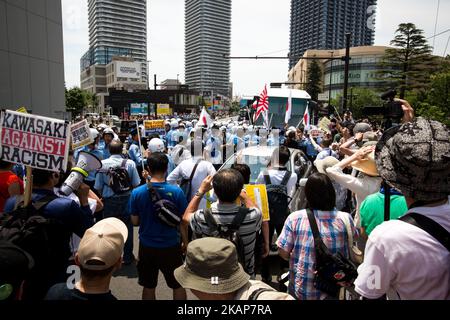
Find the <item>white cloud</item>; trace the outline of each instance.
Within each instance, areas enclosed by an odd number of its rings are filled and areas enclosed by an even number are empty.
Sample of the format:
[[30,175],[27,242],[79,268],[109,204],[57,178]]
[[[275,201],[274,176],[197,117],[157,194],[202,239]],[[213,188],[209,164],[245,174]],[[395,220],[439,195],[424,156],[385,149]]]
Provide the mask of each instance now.
[[[272,55],[283,56],[287,55],[289,46],[290,0],[234,0],[232,22],[232,55],[260,55],[264,53],[278,51]],[[176,78],[178,73],[180,78],[184,80],[184,0],[148,0],[148,57],[151,61],[149,73],[158,75],[158,82],[168,78]],[[427,37],[432,36],[434,32],[436,10],[438,0],[378,0],[375,44],[388,46],[398,25],[403,22],[412,22],[422,29]],[[79,85],[79,61],[82,55],[88,48],[87,0],[62,0],[63,8],[66,82],[68,86]],[[258,95],[265,83],[285,81],[288,73],[288,60],[231,60],[231,80],[234,84],[234,94]],[[442,31],[450,28],[446,13],[450,12],[450,0],[441,0],[439,21],[437,31]],[[436,37],[435,54],[442,55],[450,33]],[[449,47],[446,53],[450,53]]]

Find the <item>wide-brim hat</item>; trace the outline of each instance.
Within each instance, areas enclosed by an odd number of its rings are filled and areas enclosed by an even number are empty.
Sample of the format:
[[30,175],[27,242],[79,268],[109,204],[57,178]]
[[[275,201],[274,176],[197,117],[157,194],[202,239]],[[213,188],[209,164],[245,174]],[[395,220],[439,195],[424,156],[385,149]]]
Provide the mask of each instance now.
[[314,164],[319,173],[327,174],[326,169],[332,167],[340,162],[339,161],[339,160],[332,156],[329,156],[321,160],[318,160],[314,161]]
[[225,294],[234,292],[246,285],[250,281],[250,276],[244,270],[238,261],[236,246],[231,242],[227,240],[218,238],[204,238],[195,240],[188,245],[185,263],[174,271],[174,275],[179,284],[186,289],[191,289],[210,294]]
[[375,159],[375,151],[374,151],[369,154],[362,160],[358,160],[351,163],[351,166],[355,169],[367,175],[375,177],[380,175],[378,171]]
[[450,193],[450,149],[449,130],[443,123],[419,117],[413,121],[390,129],[385,132],[376,147],[376,161],[378,170],[382,178],[405,195],[416,200],[431,201],[445,199]]

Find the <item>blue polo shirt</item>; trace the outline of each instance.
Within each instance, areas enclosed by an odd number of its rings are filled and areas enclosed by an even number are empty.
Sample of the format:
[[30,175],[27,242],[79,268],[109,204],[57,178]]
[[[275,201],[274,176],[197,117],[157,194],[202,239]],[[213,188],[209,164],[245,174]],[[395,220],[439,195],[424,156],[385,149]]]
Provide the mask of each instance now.
[[[155,248],[166,248],[176,246],[180,244],[180,236],[178,230],[161,223],[155,213],[154,208],[146,184],[133,190],[129,202],[129,212],[134,216],[138,216],[140,220],[139,235],[139,239],[144,247]],[[179,210],[180,214],[183,214],[187,207],[187,203],[186,198],[182,190],[177,186],[171,185],[166,182],[162,183],[153,183],[153,186],[161,196],[163,198],[171,201],[176,205]]]

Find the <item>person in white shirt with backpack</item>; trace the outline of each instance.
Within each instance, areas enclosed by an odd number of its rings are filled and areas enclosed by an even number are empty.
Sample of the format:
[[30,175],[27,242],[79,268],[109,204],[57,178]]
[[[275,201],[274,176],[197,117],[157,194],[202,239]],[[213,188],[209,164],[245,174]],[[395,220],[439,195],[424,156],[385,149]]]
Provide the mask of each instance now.
[[122,156],[123,144],[119,141],[113,141],[110,145],[110,149],[111,157],[102,161],[102,167],[97,174],[94,188],[102,195],[104,206],[104,218],[115,217],[120,219],[126,224],[129,229],[129,236],[125,245],[124,264],[129,264],[133,262],[133,232],[130,215],[127,209],[127,205],[133,188],[139,186],[140,180],[134,161],[125,159]]
[[[297,177],[296,173],[288,171],[286,166],[290,158],[290,151],[286,146],[281,146],[274,150],[271,160],[271,164],[269,170],[261,172],[256,181],[256,184],[266,184],[268,194],[269,202],[270,219],[269,224],[269,241],[270,243],[275,230],[278,236],[280,235],[286,219],[290,212],[289,206],[296,189]],[[271,283],[270,262],[267,257],[262,260],[262,268],[261,273],[263,280],[268,283]],[[287,263],[281,259],[279,259],[281,269],[287,268]]]

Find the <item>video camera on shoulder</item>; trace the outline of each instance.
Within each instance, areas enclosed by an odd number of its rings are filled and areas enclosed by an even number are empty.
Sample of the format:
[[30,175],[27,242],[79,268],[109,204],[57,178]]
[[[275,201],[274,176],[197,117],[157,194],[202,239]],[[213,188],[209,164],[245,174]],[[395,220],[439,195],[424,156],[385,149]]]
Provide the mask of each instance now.
[[394,88],[389,90],[381,95],[381,100],[385,101],[381,107],[365,107],[363,110],[363,116],[369,116],[382,115],[384,119],[383,124],[383,129],[388,129],[401,123],[401,119],[404,117],[404,113],[401,102],[395,101],[395,99],[397,92]]

